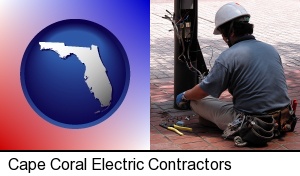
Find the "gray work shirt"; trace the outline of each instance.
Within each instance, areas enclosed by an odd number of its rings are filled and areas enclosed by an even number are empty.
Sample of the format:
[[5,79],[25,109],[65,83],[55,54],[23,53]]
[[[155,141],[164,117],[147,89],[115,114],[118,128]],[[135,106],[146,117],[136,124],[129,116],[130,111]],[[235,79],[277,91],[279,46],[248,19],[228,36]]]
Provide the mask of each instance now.
[[268,44],[255,40],[253,36],[252,38],[238,42],[221,54],[216,60],[213,67],[207,76],[199,85],[204,91],[214,97],[218,98],[224,90],[228,89],[233,97],[233,103],[236,110],[251,114],[264,113],[268,111],[281,108],[286,106],[290,103],[284,71],[282,65],[281,59],[275,48]]

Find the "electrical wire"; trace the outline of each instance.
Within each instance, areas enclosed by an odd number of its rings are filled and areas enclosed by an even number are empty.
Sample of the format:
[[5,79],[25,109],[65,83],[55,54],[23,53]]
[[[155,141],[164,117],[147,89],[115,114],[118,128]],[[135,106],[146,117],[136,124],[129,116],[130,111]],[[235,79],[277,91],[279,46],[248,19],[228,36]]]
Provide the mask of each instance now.
[[[173,18],[173,16],[167,9],[166,11],[171,15],[169,16],[166,15],[163,17],[162,18],[169,20],[172,24],[174,31],[178,39],[180,39],[180,37],[179,31],[175,21]],[[180,40],[178,41],[182,42]],[[169,31],[171,31],[170,29]]]
[[177,24],[182,21],[183,17],[184,18],[183,23],[186,19],[187,21],[187,19],[189,16],[189,10],[185,15],[178,20],[175,24]]
[[189,65],[188,66],[191,71],[191,69],[195,70],[196,73],[197,71],[199,78],[199,80],[203,81],[202,80],[204,79],[204,75],[196,68],[192,65],[189,53],[190,53],[189,49],[191,48],[189,46],[187,52],[189,63]]
[[204,46],[206,47],[202,47],[200,50],[190,51],[191,52],[203,52],[201,51],[205,48],[210,48],[211,50],[211,56],[209,60],[208,58],[209,65],[211,69],[212,67],[211,63],[214,53],[214,51],[212,46]]
[[[188,41],[187,54],[187,58],[185,55],[186,50],[184,41],[182,37],[179,32],[177,25],[180,23],[184,23],[189,17],[189,15],[190,11],[186,12],[185,15],[180,18],[177,22],[175,21],[173,16],[172,13],[167,10],[166,11],[171,15],[169,16],[165,15],[163,18],[168,20],[171,21],[172,25],[173,25],[174,31],[179,41],[179,45],[180,43],[182,47],[182,51],[181,53],[178,57],[178,60],[185,62],[190,71],[195,72],[197,73],[199,77],[199,81],[201,81],[204,79],[204,75],[205,73],[202,74],[198,69],[194,67],[191,61],[190,56],[190,47],[192,42],[190,40],[186,40],[187,43]],[[195,28],[195,26],[197,25],[193,25],[192,33],[191,31],[188,35],[190,35],[190,39],[192,39],[194,34]],[[194,24],[196,23],[196,18],[197,16],[195,12]],[[199,51],[195,51],[197,52],[201,51],[200,49]],[[183,56],[183,60],[181,59]],[[211,58],[213,57],[212,55]],[[210,65],[210,60],[209,63]],[[213,56],[213,53],[212,54]]]

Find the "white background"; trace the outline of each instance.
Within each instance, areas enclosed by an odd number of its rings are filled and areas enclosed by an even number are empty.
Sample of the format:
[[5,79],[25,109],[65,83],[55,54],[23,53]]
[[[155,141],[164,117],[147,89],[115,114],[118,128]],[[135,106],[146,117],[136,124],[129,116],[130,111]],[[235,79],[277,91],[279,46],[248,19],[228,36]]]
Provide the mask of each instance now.
[[[127,152],[0,152],[0,168],[1,176],[15,176],[19,175],[44,176],[48,175],[79,176],[86,175],[90,176],[109,175],[117,175],[121,174],[123,176],[143,175],[144,176],[148,175],[155,176],[179,175],[197,176],[201,175],[210,176],[228,175],[233,176],[244,176],[263,175],[281,176],[292,173],[296,175],[299,164],[292,158],[300,158],[300,152],[181,152],[155,152],[151,151],[147,152],[125,151]],[[215,161],[230,161],[231,169],[226,171],[223,166],[222,170],[196,170],[190,171],[186,169],[184,170],[149,170],[148,163],[151,158],[156,158],[160,161],[177,161],[178,157],[182,161],[203,161],[207,158],[210,162]],[[128,161],[143,161],[144,169],[140,171],[136,170],[92,170],[92,158],[105,158],[106,161],[123,161],[124,157]],[[51,169],[50,163],[53,158],[58,158],[62,161],[82,161],[85,157],[87,160],[87,170],[82,171],[70,170],[60,170],[56,171]],[[10,158],[18,158],[19,161],[44,161],[46,165],[46,170],[34,170],[29,173],[25,170],[10,170],[8,165]],[[157,165],[157,162],[153,162],[152,165]],[[14,161],[14,166],[17,164]]]

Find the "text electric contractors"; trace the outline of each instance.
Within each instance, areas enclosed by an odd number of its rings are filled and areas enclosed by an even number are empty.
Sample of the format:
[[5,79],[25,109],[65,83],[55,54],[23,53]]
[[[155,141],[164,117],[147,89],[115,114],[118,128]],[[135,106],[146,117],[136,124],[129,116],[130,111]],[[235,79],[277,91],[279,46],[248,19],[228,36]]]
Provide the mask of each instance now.
[[[92,158],[91,161],[93,163],[88,163],[87,157],[82,160],[74,161],[65,161],[58,158],[53,158],[49,163],[51,170],[90,170],[88,169],[96,170],[144,170],[146,166],[151,170],[231,170],[231,161],[211,161],[207,159],[200,161],[188,161],[182,160],[178,158],[174,161],[162,161],[156,158],[151,158],[147,163],[147,165],[145,165],[144,161],[137,161],[134,157],[132,160],[128,160],[124,157],[123,160],[111,161],[104,158]],[[9,170],[25,170],[29,173],[35,170],[45,170],[49,166],[43,161],[23,161],[16,158],[11,158],[8,162]]]

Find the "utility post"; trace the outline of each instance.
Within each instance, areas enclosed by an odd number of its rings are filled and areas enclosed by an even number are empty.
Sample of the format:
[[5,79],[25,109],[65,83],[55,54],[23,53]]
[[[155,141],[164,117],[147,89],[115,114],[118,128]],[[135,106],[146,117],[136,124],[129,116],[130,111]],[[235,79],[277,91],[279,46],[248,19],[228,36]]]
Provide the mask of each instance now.
[[180,93],[193,87],[199,82],[199,70],[203,74],[207,74],[208,72],[197,37],[198,33],[198,0],[174,0],[174,13],[173,17],[177,30],[174,27],[174,108],[179,109],[176,103],[176,96]]

